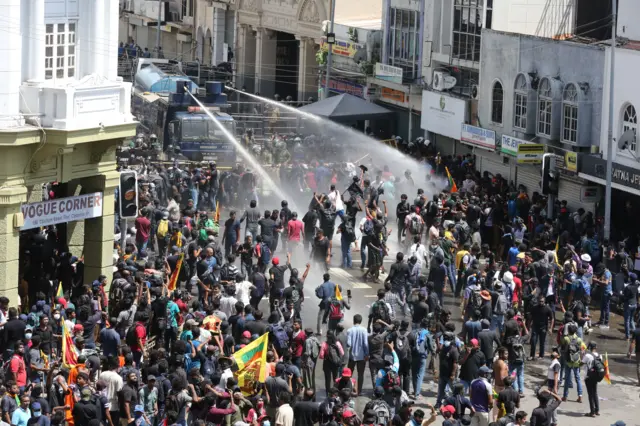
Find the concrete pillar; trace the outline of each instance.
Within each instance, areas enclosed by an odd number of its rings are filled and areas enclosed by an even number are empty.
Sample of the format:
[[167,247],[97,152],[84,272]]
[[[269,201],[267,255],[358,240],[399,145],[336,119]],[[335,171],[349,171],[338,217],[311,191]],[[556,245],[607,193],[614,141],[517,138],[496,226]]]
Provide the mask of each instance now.
[[310,97],[317,98],[317,71],[314,45],[315,47],[315,42],[312,38],[295,36],[299,43],[298,90],[298,101],[305,101]]
[[20,229],[13,226],[16,215],[21,214],[21,204],[27,202],[27,188],[24,186],[14,186],[0,189],[0,294],[9,298],[11,306],[18,306],[19,264],[19,251]]
[[[119,0],[103,0],[104,5],[105,28],[106,32],[102,39],[103,51],[106,52],[105,59],[105,65],[104,76],[109,80],[113,81],[117,79],[118,63],[119,27]],[[103,40],[106,35],[107,39]]]
[[255,61],[256,65],[256,89],[262,96],[271,97],[275,94],[276,66],[276,45],[277,43],[275,31],[262,28],[257,28],[256,37],[256,57]]
[[254,76],[255,70],[255,66],[254,62],[256,57],[256,41],[253,30],[248,24],[241,24],[238,29],[238,37],[235,50],[236,74],[236,86],[240,88],[245,86],[248,92],[253,93],[255,86],[255,80]]
[[110,283],[113,272],[113,255],[115,199],[115,191],[119,182],[119,172],[111,171],[103,174],[82,180],[83,189],[87,192],[103,192],[103,216],[84,221],[84,238],[85,282],[90,282],[100,275],[105,275]]
[[[22,77],[22,21],[21,0],[0,0],[0,10],[3,18],[3,31],[0,31],[0,57],[2,60],[1,74],[3,83],[0,87],[0,128],[9,127],[15,127],[23,124],[19,114],[20,97],[19,93]],[[43,37],[41,34],[36,36]]]
[[91,40],[91,53],[92,69],[91,73],[95,73],[104,76],[106,67],[105,54],[106,45],[104,38],[107,27],[104,14],[104,0],[88,0],[92,5]]
[[28,31],[23,32],[23,40],[25,51],[26,66],[24,70],[23,81],[34,82],[40,82],[44,81],[45,75],[45,40],[43,36],[34,36],[34,34],[45,34],[46,30],[45,23],[45,0],[29,0],[28,5]]
[[213,9],[213,24],[212,47],[212,64],[217,65],[224,60],[225,24],[225,18],[226,10],[217,7]]

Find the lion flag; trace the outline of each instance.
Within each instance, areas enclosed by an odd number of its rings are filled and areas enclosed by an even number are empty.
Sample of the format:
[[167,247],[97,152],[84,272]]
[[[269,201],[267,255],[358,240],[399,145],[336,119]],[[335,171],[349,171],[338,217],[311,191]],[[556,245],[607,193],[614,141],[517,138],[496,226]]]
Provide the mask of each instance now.
[[267,375],[267,364],[268,338],[269,334],[265,333],[260,337],[233,354],[232,356],[238,366],[238,370],[234,374],[240,388],[244,395],[253,395],[256,384],[265,382]]

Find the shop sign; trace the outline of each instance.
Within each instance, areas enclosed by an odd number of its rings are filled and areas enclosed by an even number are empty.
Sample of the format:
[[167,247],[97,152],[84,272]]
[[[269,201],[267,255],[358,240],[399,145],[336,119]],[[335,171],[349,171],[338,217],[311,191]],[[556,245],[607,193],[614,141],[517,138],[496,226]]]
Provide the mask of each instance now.
[[462,124],[461,131],[460,140],[467,144],[494,151],[496,147],[496,143],[495,132],[491,130],[478,127],[467,124]]
[[[354,83],[349,81],[336,79],[331,78],[330,81],[329,89],[334,92],[350,94],[364,99],[365,86]],[[322,87],[324,88],[326,84],[326,78],[322,77]]]
[[577,166],[578,162],[577,153],[575,152],[566,152],[565,155],[565,166],[566,170],[573,173],[577,173],[578,168]]
[[401,103],[405,103],[405,98],[406,96],[404,92],[384,87],[382,87],[381,90],[381,98]]
[[[612,172],[611,179],[613,183],[636,190],[640,190],[640,170],[635,169],[615,162],[612,165]],[[606,160],[595,156],[585,154],[580,156],[579,167],[580,173],[600,179],[606,180]]]
[[594,203],[600,200],[600,192],[599,187],[595,186],[585,186],[581,187],[580,198],[581,202],[586,203]]
[[519,144],[517,148],[517,164],[538,164],[542,162],[542,159],[545,152],[545,144]]
[[83,195],[33,203],[23,204],[21,209],[24,219],[24,223],[21,229],[23,230],[58,224],[94,218],[102,216],[103,208],[103,192],[97,192]]
[[421,128],[425,130],[429,131],[458,140],[460,139],[462,125],[466,120],[466,101],[448,96],[440,93],[429,91],[423,91],[422,101]]
[[[353,58],[360,49],[364,48],[364,46],[360,44],[349,41],[343,41],[337,40],[333,45],[332,54],[344,57]],[[329,49],[329,45],[326,41],[326,37],[321,39],[320,48],[327,53]]]
[[375,78],[399,84],[402,84],[403,72],[402,68],[392,66],[380,63],[376,63],[375,68]]
[[510,155],[516,157],[518,153],[518,146],[521,144],[531,144],[532,142],[506,135],[502,135],[501,142],[501,148],[500,152],[504,154]]

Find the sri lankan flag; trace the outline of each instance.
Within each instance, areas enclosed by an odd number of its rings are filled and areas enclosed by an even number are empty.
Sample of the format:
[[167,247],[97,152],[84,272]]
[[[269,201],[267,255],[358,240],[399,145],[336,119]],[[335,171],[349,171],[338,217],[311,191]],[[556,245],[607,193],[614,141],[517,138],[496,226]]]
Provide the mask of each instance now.
[[455,193],[458,192],[457,186],[448,169],[449,168],[445,166],[445,169],[449,183],[451,193]]
[[77,364],[78,356],[77,350],[70,333],[66,325],[65,321],[62,321],[62,363],[65,368],[71,368]]
[[336,284],[335,289],[335,298],[339,301],[343,300],[343,299],[339,285]]
[[169,291],[173,291],[176,289],[182,264],[182,263],[184,259],[184,253],[181,253],[177,261],[175,270],[173,272],[170,277],[170,279],[168,285],[168,289]]
[[610,385],[611,383],[610,372],[608,359],[608,355],[606,352],[603,359],[603,362],[605,370],[604,381],[608,384]]
[[267,376],[267,366],[268,334],[267,332],[232,355],[239,369],[233,374],[238,381],[238,385],[241,389],[244,395],[250,395],[254,393],[256,383],[264,383]]
[[219,225],[220,219],[220,212],[219,201],[216,201],[216,211],[214,217],[214,222],[218,223]]
[[59,285],[58,285],[56,293],[52,302],[52,306],[54,306],[57,304],[60,297],[64,297],[64,294],[61,281],[59,281]]

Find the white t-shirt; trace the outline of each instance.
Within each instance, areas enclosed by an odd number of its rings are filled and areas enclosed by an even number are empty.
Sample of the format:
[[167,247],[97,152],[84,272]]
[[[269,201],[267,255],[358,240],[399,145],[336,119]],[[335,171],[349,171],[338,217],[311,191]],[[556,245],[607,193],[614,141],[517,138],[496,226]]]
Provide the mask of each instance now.
[[413,244],[410,249],[409,256],[409,257],[414,256],[417,258],[417,263],[422,267],[425,261],[426,261],[425,258],[427,254],[427,250],[425,245],[423,244]]
[[105,371],[100,374],[100,379],[105,381],[106,385],[106,395],[112,407],[118,407],[118,392],[122,389],[123,385],[123,380],[121,376],[116,371],[108,370],[110,371]]
[[429,230],[429,239],[431,240],[435,240],[439,239],[439,232],[438,228],[432,225]]
[[236,282],[235,287],[236,285],[236,296],[237,300],[241,302],[245,305],[249,304],[251,287],[253,287],[252,283],[248,281],[243,281],[241,282]]
[[547,377],[550,381],[555,379],[555,373],[558,372],[559,374],[561,366],[560,363],[558,359],[554,359],[549,366],[548,370]]
[[328,197],[332,204],[335,205],[336,211],[344,210],[344,205],[342,199],[338,190],[334,190],[328,194]]
[[276,414],[276,418],[275,425],[278,426],[293,426],[294,422],[294,415],[292,407],[288,404],[284,404],[279,406]]
[[582,363],[584,364],[585,368],[585,373],[589,371],[591,368],[596,357],[601,357],[598,353],[594,351],[595,352],[585,352],[585,353],[582,359]]

